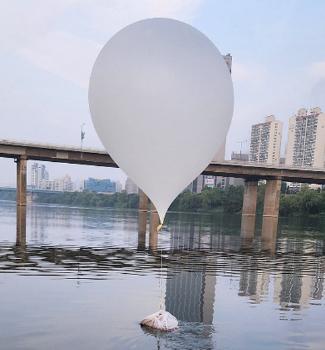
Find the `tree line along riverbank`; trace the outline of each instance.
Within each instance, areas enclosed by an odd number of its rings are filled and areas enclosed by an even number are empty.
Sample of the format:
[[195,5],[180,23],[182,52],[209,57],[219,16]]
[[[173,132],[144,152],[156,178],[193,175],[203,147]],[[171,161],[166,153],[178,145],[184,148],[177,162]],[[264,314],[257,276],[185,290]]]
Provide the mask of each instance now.
[[[242,208],[244,187],[238,187],[231,186],[225,189],[215,188],[206,188],[200,193],[193,193],[186,191],[180,194],[172,204],[170,209],[176,211],[223,211],[229,213],[239,213]],[[39,203],[58,204],[72,206],[106,208],[117,208],[136,209],[138,206],[138,194],[128,194],[124,192],[111,194],[103,194],[84,191],[85,192],[74,192],[40,193],[34,194],[33,202]],[[318,214],[325,211],[325,191],[317,191],[306,188],[297,193],[287,193],[287,188],[283,185],[281,189],[280,210],[280,214],[284,216],[307,214]],[[261,184],[258,187],[257,211],[262,212],[264,199],[265,185]],[[0,199],[5,200],[15,200],[15,193],[0,192]]]

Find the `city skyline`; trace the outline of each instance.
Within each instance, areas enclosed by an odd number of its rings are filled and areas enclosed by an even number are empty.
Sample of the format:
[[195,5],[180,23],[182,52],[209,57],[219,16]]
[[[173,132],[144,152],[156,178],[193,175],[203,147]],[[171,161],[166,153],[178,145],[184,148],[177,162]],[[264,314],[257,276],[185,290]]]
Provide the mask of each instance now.
[[118,181],[113,181],[108,178],[101,179],[89,177],[85,178],[81,181],[74,181],[68,173],[66,173],[60,177],[52,178],[50,173],[47,168],[47,167],[43,164],[47,162],[37,162],[33,161],[35,162],[31,162],[28,170],[29,178],[28,176],[27,186],[33,189],[55,191],[66,191],[70,192],[75,191],[80,191],[87,190],[93,192],[109,192],[107,193],[121,192],[124,187],[127,192],[126,186],[124,186]]
[[[320,168],[325,167],[325,150],[324,137],[325,113],[318,107],[313,107],[308,110],[305,108],[300,108],[297,113],[288,118],[287,123],[288,127],[287,136],[283,135],[283,128],[286,124],[277,119],[274,115],[268,115],[261,121],[251,126],[251,132],[249,140],[240,141],[241,147],[244,142],[247,148],[242,151],[242,146],[238,154],[249,155],[249,162],[263,163],[279,165],[282,161],[288,166],[310,166]],[[223,188],[231,183],[231,181],[226,182],[226,178],[218,176],[200,176],[198,178],[202,177],[198,189],[194,179],[187,187],[190,191],[199,192],[205,187],[216,187],[221,186]],[[311,146],[309,150],[309,156],[317,157],[308,163],[296,161],[293,149],[297,147],[297,142],[302,143],[306,139]],[[66,167],[74,168],[78,167],[89,168],[93,170],[102,167],[76,165],[60,163],[53,163],[39,160],[41,172],[47,167],[51,168],[51,166],[63,169],[66,176]],[[308,132],[303,140],[298,140],[295,132],[296,124],[299,126],[298,119],[304,119],[305,129],[315,133],[315,137],[308,137]],[[130,179],[119,169],[110,168],[107,170],[115,170],[115,176],[108,178],[120,184],[123,188]],[[86,178],[94,178],[103,180],[108,179],[107,175],[97,176],[89,176],[86,170],[84,175],[75,179],[77,183],[83,183]],[[39,163],[29,160],[31,173],[27,172],[28,184],[32,186],[34,180],[33,166]],[[0,186],[4,186],[15,187],[14,179],[9,183],[2,183],[0,178]],[[220,152],[211,161],[222,161]],[[232,150],[230,160],[232,160],[234,155],[237,155],[236,151]],[[304,158],[305,146],[299,151]],[[48,170],[45,171],[47,177],[43,180],[49,180]],[[63,176],[62,172],[58,175],[56,170],[56,181],[59,176]],[[316,118],[312,126],[308,125]],[[224,147],[222,146],[221,153],[224,153]],[[248,161],[241,158],[240,161]],[[322,148],[323,152],[318,149]],[[280,150],[284,147],[284,151]]]

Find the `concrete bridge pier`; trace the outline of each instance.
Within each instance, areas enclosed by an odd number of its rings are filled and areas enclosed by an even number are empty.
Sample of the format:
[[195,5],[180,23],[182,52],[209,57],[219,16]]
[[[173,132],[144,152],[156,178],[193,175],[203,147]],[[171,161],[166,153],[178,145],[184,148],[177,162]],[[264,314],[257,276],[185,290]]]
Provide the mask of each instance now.
[[146,234],[147,215],[148,210],[149,200],[145,193],[140,189],[139,190],[139,203],[138,207],[139,213],[138,228],[139,232]]
[[148,210],[149,200],[145,193],[140,189],[139,190],[139,211],[142,211],[147,212]]
[[139,211],[138,216],[138,248],[139,250],[143,250],[145,249],[146,239],[146,235],[147,217],[147,212],[143,211]]
[[17,165],[17,186],[16,184],[17,190],[17,194],[16,198],[17,206],[26,206],[26,182],[27,172],[26,168],[27,164],[27,159],[21,156],[19,157],[18,157],[16,161]]
[[261,245],[262,250],[268,252],[272,255],[275,253],[276,249],[276,239],[277,235],[278,221],[276,218],[270,217],[264,217],[263,220],[262,228]]
[[267,180],[266,184],[264,202],[263,220],[262,227],[262,240],[265,243],[274,241],[276,236],[278,224],[279,210],[280,199],[281,187],[281,179],[273,179],[271,180]]
[[257,197],[258,181],[254,179],[255,180],[249,180],[249,179],[245,181],[244,194],[242,211],[241,228],[241,237],[246,240],[253,239],[255,231],[256,211]]
[[149,200],[145,193],[140,189],[139,190],[139,197],[138,218],[138,249],[144,249],[145,247],[146,239],[147,219],[147,214],[148,210]]
[[157,211],[155,207],[151,201],[150,221],[149,238],[149,248],[152,252],[156,252],[157,251],[158,241],[158,231],[157,229],[160,224],[160,219]]
[[16,245],[19,246],[25,246],[26,244],[26,206],[22,205],[17,205],[16,220]]
[[27,163],[27,159],[21,156],[16,159],[17,166],[17,170],[16,201],[16,207],[17,211],[16,216],[16,245],[25,245],[26,241],[26,179],[27,173],[26,169]]

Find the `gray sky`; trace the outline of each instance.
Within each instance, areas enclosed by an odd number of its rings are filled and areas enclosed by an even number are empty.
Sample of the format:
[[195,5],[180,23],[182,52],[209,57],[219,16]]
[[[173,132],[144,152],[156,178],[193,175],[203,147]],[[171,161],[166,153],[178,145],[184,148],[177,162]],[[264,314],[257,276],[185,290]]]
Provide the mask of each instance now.
[[[325,110],[325,28],[324,24],[325,3],[320,0],[279,1],[265,0],[246,1],[182,0],[58,0],[54,1],[46,0],[2,0],[0,4],[0,56],[1,90],[0,99],[1,121],[0,138],[67,145],[80,145],[80,124],[85,123],[86,132],[85,147],[103,148],[92,126],[88,108],[87,90],[90,71],[100,49],[113,34],[124,26],[140,19],[159,16],[180,19],[193,25],[206,34],[217,46],[222,53],[230,52],[233,56],[233,78],[235,90],[235,112],[227,142],[227,157],[233,149],[239,151],[240,147],[238,142],[249,138],[251,124],[261,121],[266,115],[273,114],[284,122],[286,133],[287,119],[301,107],[319,106]],[[125,180],[121,170],[47,163],[52,179],[69,173],[75,181],[90,176]],[[0,185],[11,185],[15,183],[15,169],[13,161],[0,159]]]

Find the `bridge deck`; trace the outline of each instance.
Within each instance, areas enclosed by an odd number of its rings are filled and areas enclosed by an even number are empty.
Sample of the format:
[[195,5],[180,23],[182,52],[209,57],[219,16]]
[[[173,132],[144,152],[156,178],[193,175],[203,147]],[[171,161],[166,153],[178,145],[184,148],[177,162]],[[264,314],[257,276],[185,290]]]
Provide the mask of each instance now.
[[[0,157],[12,158],[16,159],[20,158],[24,158],[28,160],[35,160],[55,162],[112,167],[117,168],[118,166],[108,154],[104,150],[86,149],[82,149],[75,147],[61,146],[42,144],[37,144],[4,140],[0,140]],[[228,177],[235,177],[249,179],[281,179],[285,181],[296,182],[325,184],[325,169],[303,168],[293,168],[281,166],[275,166],[246,163],[239,163],[226,161],[224,162],[212,162],[203,173],[206,175],[216,175]]]

